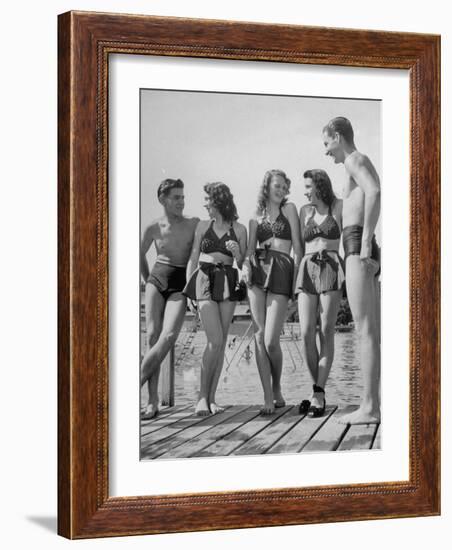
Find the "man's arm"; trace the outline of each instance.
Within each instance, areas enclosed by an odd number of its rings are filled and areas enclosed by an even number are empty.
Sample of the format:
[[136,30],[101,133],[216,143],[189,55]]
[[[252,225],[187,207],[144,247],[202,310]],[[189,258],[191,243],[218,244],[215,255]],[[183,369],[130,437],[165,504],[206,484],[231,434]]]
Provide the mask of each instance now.
[[350,162],[347,167],[356,184],[361,188],[364,194],[364,209],[363,232],[361,254],[361,258],[369,258],[371,255],[371,243],[380,213],[380,183],[376,174],[374,174],[369,160],[364,157],[360,156],[350,160]]
[[154,224],[151,224],[145,231],[141,242],[140,251],[140,267],[141,275],[146,283],[148,279],[150,274],[148,263],[146,258],[146,254],[151,246],[154,240],[154,233],[153,228]]

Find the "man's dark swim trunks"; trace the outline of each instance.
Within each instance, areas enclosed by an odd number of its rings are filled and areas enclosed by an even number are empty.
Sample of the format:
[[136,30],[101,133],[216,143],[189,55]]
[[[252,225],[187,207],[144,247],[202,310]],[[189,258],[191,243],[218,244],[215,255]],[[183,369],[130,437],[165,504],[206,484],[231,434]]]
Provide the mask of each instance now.
[[[345,260],[350,255],[360,255],[361,250],[363,227],[358,225],[351,225],[343,228],[343,243]],[[372,238],[371,247],[371,259],[376,261],[381,266],[380,249],[377,243],[374,235]],[[375,276],[379,275],[381,268],[380,267]]]
[[166,301],[170,295],[174,293],[181,292],[185,286],[186,282],[186,268],[182,267],[177,267],[161,263],[156,261],[148,278],[147,282],[152,283],[158,290]]

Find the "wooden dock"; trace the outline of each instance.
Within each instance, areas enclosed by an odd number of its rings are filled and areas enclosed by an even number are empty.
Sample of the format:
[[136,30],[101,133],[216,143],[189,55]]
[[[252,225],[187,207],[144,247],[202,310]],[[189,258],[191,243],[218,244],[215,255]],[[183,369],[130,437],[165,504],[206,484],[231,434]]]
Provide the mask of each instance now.
[[339,416],[357,407],[348,407],[340,409],[336,406],[327,406],[324,417],[314,418],[299,414],[297,405],[289,405],[276,410],[275,414],[266,417],[260,414],[258,405],[238,405],[227,407],[224,412],[206,417],[195,416],[193,405],[163,408],[155,419],[141,421],[141,460],[174,458],[293,453],[380,449],[380,426],[375,424],[349,426],[336,421]]
[[[380,449],[380,426],[375,424],[354,426],[346,425],[337,422],[338,417],[358,407],[328,404],[324,417],[312,418],[298,413],[298,404],[292,404],[276,410],[274,415],[264,416],[260,414],[261,404],[240,404],[236,401],[219,414],[199,418],[194,412],[194,397],[190,404],[182,405],[175,400],[175,371],[193,352],[197,353],[205,347],[205,332],[196,329],[196,319],[187,316],[188,328],[180,334],[177,349],[172,350],[162,364],[159,394],[164,405],[157,417],[151,420],[142,420],[140,442],[141,460],[192,457],[202,457],[338,451]],[[235,373],[250,348],[253,338],[251,321],[241,335],[231,333],[225,355],[225,372]],[[299,337],[299,323],[285,323],[281,338],[284,360],[283,372],[293,373],[303,363],[298,343]],[[237,306],[237,320],[249,320],[248,306]],[[146,404],[147,391],[143,388],[141,406]],[[256,391],[260,393],[258,381]]]

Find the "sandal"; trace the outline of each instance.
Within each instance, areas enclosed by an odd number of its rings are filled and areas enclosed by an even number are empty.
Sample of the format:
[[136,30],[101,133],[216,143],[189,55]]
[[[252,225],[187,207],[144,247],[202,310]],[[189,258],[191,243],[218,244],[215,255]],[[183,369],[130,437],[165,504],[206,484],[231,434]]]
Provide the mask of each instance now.
[[323,388],[314,384],[313,387],[313,392],[316,393],[320,393],[324,394],[323,397],[323,405],[322,407],[314,406],[310,405],[308,412],[308,416],[312,418],[316,418],[324,416],[326,405],[325,392]]
[[298,409],[300,414],[306,414],[309,410],[311,405],[311,401],[309,400],[303,400],[300,404]]

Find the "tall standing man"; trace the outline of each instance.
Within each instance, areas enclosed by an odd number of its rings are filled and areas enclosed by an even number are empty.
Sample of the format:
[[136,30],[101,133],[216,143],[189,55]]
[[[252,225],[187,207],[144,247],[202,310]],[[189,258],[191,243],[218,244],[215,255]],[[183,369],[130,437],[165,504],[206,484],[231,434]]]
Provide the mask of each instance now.
[[[186,267],[191,251],[195,230],[200,218],[183,216],[184,202],[184,183],[179,179],[164,179],[157,190],[158,199],[164,210],[164,214],[149,225],[145,231],[142,241],[140,254],[141,274],[146,284],[146,319],[147,349],[141,365],[141,387],[148,381],[149,397],[148,405],[141,418],[150,419],[157,415],[159,408],[158,383],[161,363],[176,341],[182,326],[186,309],[186,298],[181,294],[186,282]],[[151,272],[145,255],[153,243],[155,244],[157,258]]]
[[364,387],[361,403],[357,410],[340,418],[341,423],[360,424],[380,422],[380,364],[379,311],[379,290],[377,276],[380,270],[380,256],[374,233],[380,212],[380,180],[375,168],[369,158],[356,149],[353,129],[349,120],[343,117],[335,117],[323,128],[323,138],[326,155],[331,156],[336,164],[343,163],[348,177],[344,187],[343,202],[343,242],[346,265],[346,280],[347,294],[359,339],[360,353]]

